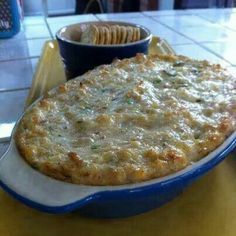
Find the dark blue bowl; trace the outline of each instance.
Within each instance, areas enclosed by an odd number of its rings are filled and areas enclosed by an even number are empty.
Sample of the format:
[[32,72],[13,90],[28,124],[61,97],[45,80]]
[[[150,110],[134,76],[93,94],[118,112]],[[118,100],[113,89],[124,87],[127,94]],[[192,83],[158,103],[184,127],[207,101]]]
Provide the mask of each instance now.
[[123,44],[109,45],[96,45],[86,44],[79,42],[82,31],[87,25],[92,24],[100,24],[104,25],[104,22],[88,22],[70,25],[66,26],[61,29],[56,33],[56,37],[58,42],[63,63],[66,71],[67,79],[70,79],[83,74],[99,65],[111,63],[115,58],[123,59],[124,58],[129,58],[134,56],[138,53],[148,54],[148,47],[151,40],[152,35],[148,29],[142,26],[130,23],[120,22],[112,22],[110,21],[105,24],[113,25],[115,24],[127,26],[139,27],[141,35],[141,40],[135,42]]

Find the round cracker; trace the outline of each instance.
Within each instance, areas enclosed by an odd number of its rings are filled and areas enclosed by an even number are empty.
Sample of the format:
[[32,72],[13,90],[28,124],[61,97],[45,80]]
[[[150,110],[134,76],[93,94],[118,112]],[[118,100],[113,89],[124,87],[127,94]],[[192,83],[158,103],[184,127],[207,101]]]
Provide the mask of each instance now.
[[119,32],[119,40],[118,42],[120,45],[122,37],[121,26],[118,25],[117,27]]
[[134,27],[132,27],[133,31],[133,35],[132,42],[135,42],[136,40],[136,28]]
[[118,25],[116,25],[117,35],[117,42],[115,43],[120,44],[121,42],[121,37],[122,39],[121,34],[121,27]]
[[102,27],[104,28],[105,36],[105,43],[103,44],[110,44],[111,42],[111,36],[109,28],[109,25],[108,27],[106,26]]
[[136,28],[136,41],[139,41],[141,36],[140,33],[140,28]]
[[132,42],[133,34],[133,27],[128,26],[126,29],[127,29],[127,37],[126,42],[128,43]]
[[105,43],[103,44],[110,44],[111,42],[111,38],[110,25],[108,24],[102,24],[102,27],[104,27],[105,37]]
[[117,29],[116,25],[112,25],[110,28],[111,34],[111,44],[117,44],[118,39],[117,38]]
[[96,44],[97,35],[97,31],[96,27],[93,26],[95,25],[88,25],[84,31],[82,33],[80,42],[81,41],[82,43],[95,44]]
[[121,44],[122,44],[126,43],[127,35],[127,28],[124,26],[119,27],[121,28]]
[[93,25],[94,35],[94,44],[98,44],[99,36],[99,31],[97,26],[95,25]]
[[99,45],[103,45],[105,42],[105,34],[104,27],[100,26],[99,27]]

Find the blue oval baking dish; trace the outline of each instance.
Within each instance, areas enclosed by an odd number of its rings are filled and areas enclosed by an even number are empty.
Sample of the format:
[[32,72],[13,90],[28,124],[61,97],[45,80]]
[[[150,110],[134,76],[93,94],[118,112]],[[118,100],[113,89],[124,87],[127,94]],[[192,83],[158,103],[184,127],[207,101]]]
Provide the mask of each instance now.
[[[23,203],[29,206],[44,212],[53,213],[64,213],[77,210],[82,214],[92,217],[113,218],[130,216],[142,213],[161,206],[174,198],[182,192],[186,186],[190,184],[196,179],[211,169],[224,159],[226,155],[236,147],[236,131],[223,142],[223,144],[204,158],[199,161],[176,173],[163,177],[139,183],[116,186],[95,186],[77,185],[59,181],[42,174],[29,166],[20,155],[18,151],[13,137],[9,147],[7,151],[0,160],[0,184],[4,190]],[[12,138],[16,129],[14,128]]]

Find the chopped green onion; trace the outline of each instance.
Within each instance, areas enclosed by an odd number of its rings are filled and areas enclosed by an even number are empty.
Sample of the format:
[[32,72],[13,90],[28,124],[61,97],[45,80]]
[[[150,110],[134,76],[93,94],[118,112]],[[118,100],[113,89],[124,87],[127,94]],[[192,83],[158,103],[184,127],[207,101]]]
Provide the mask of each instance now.
[[111,90],[108,88],[103,88],[101,89],[102,93],[109,92]]
[[158,78],[153,81],[155,83],[160,83],[161,81],[162,80]]
[[101,146],[97,144],[93,144],[92,146],[91,144],[91,149],[94,150],[99,148]]
[[195,102],[199,103],[203,101],[201,98],[199,98],[195,100],[197,101]]
[[128,98],[126,102],[130,105],[133,104],[133,100],[129,98]]

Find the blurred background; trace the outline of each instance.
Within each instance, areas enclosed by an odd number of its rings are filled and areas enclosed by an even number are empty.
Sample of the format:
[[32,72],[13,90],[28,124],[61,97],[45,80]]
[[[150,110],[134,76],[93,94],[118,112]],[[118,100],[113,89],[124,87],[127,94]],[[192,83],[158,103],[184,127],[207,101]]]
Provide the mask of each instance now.
[[221,8],[232,7],[236,6],[236,0],[176,0],[33,0],[24,0],[23,2],[24,14],[30,16],[35,15],[39,15],[43,14],[47,16],[68,15],[76,14],[97,13],[125,12],[143,11],[152,10],[161,10],[184,9],[213,8]]

